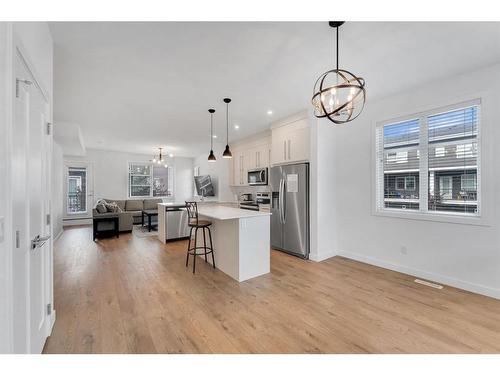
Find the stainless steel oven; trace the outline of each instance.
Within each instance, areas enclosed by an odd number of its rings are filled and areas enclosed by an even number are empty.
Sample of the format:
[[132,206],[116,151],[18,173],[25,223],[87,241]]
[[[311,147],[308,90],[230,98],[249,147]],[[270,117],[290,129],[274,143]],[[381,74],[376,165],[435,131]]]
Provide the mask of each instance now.
[[266,168],[260,168],[256,169],[252,169],[248,170],[248,177],[247,181],[249,185],[267,185],[268,183],[268,169]]

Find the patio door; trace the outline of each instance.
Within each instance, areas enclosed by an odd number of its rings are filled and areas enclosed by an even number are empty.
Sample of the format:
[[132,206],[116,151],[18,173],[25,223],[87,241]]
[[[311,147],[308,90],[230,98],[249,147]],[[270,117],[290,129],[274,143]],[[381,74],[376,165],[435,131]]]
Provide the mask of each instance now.
[[91,218],[92,214],[92,209],[94,202],[94,197],[92,173],[92,167],[90,163],[84,162],[66,162],[65,167],[64,195],[65,193],[64,206],[65,220],[74,220]]

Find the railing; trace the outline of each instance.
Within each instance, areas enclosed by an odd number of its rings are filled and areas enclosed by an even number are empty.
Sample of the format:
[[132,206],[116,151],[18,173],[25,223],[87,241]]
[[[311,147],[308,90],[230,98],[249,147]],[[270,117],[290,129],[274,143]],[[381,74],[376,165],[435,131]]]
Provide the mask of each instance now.
[[85,194],[81,193],[70,193],[68,194],[67,209],[68,213],[73,213],[86,212],[86,205]]

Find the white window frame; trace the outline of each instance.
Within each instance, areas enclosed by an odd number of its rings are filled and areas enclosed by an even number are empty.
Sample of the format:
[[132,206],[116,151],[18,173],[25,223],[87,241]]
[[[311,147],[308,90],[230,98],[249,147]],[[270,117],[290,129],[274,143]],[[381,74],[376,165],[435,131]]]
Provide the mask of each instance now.
[[[172,178],[171,184],[173,188],[172,189],[172,194],[163,196],[153,196],[153,182],[154,178],[153,175],[153,171],[154,163],[150,162],[138,161],[140,162],[129,161],[127,164],[127,181],[128,199],[141,199],[150,198],[157,199],[155,198],[162,199],[173,199],[175,195],[175,167],[169,165],[168,168],[172,170],[171,176]],[[132,196],[131,194],[130,165],[135,165],[150,166],[150,194],[143,196]]]
[[[476,98],[437,108],[425,110],[420,112],[375,122],[373,128],[373,172],[372,189],[374,196],[372,210],[372,215],[407,219],[487,226],[490,226],[489,217],[484,216],[482,201],[484,184],[481,177],[482,165],[483,144],[481,136],[483,129],[482,113],[483,115],[482,98]],[[464,108],[472,106],[478,106],[477,155],[477,214],[428,211],[428,197],[429,193],[428,178],[429,171],[428,160],[429,147],[428,142],[428,132],[427,117]],[[381,186],[379,177],[383,170],[383,146],[380,150],[378,144],[384,140],[379,138],[381,133],[383,138],[383,127],[389,124],[407,121],[416,118],[420,121],[420,135],[418,148],[420,152],[419,206],[419,210],[406,210],[384,207],[383,201],[384,186]]]

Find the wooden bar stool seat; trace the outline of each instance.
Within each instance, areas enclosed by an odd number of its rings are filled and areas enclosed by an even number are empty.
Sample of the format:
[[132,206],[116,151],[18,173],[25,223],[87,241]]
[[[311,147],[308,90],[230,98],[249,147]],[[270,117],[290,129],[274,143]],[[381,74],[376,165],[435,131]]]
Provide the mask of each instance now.
[[[211,253],[213,268],[216,269],[214,254],[211,232],[210,227],[213,222],[206,220],[199,220],[198,214],[197,203],[186,201],[186,207],[188,214],[188,225],[190,228],[189,240],[188,245],[186,261],[186,267],[188,267],[190,254],[193,256],[193,273],[195,273],[196,261],[196,257],[203,254],[207,263],[207,255]],[[198,229],[202,229],[203,233],[203,246],[197,246],[197,235]],[[191,240],[193,231],[194,229],[194,246],[191,248]],[[207,246],[206,235],[206,231],[208,231],[210,246]]]

